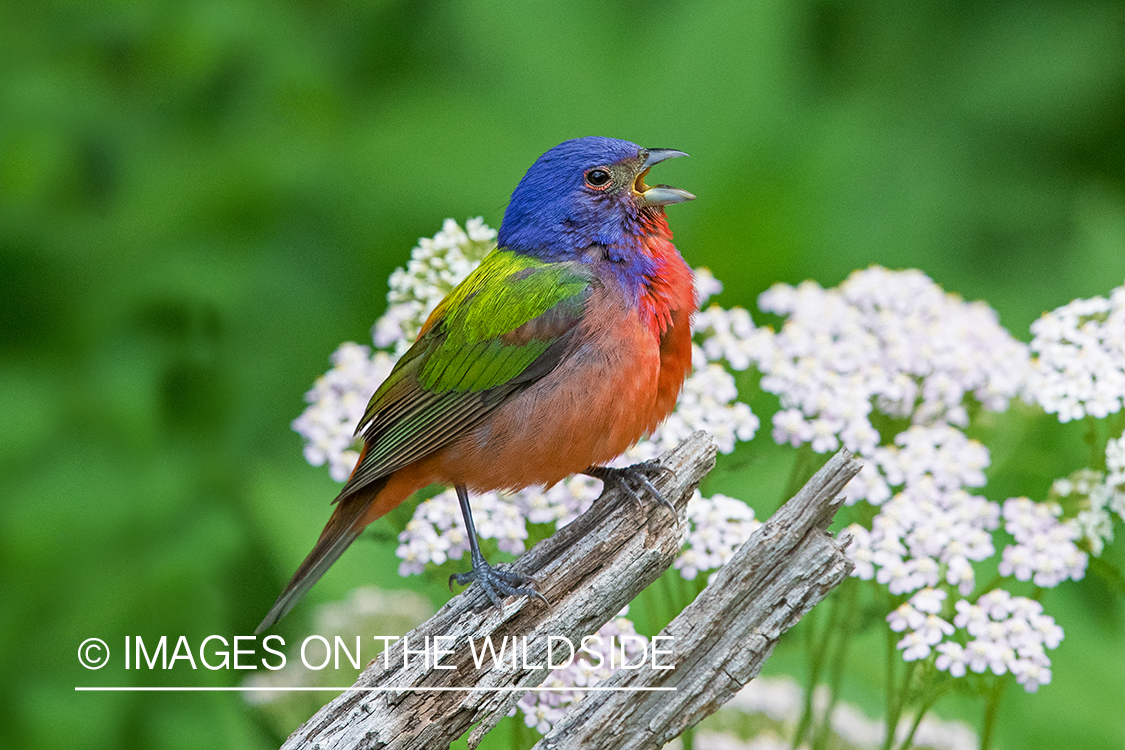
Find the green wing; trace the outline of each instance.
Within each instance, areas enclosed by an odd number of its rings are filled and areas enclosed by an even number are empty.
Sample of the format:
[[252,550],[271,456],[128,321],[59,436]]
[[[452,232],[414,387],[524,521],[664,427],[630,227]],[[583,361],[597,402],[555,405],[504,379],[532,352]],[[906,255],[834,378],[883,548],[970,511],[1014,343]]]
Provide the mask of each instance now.
[[546,263],[504,250],[495,250],[435,309],[415,344],[404,355],[371,400],[357,430],[367,442],[367,450],[338,500],[446,445],[491,412],[554,369],[568,350],[594,281],[579,263]]

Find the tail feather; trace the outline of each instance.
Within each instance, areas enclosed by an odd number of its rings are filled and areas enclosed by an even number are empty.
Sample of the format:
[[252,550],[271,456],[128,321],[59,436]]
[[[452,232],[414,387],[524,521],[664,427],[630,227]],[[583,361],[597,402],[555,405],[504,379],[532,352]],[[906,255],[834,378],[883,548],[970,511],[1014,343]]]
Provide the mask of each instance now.
[[363,491],[340,500],[314,547],[299,567],[286,587],[255,631],[257,636],[283,618],[312,587],[360,534],[367,523],[367,512],[375,498],[386,483],[387,478],[383,478],[362,489]]

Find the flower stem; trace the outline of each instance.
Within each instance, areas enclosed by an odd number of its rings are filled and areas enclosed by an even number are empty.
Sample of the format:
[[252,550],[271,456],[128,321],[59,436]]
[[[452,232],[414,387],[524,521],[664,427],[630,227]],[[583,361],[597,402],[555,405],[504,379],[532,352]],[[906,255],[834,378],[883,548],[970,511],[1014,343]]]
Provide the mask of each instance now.
[[842,676],[846,665],[848,649],[855,630],[855,620],[858,583],[852,579],[847,579],[841,587],[839,596],[844,597],[844,612],[834,657],[830,663],[831,672],[829,678],[829,702],[813,735],[813,750],[821,750],[827,745],[832,716],[838,700]]
[[886,734],[884,748],[890,748],[894,731],[891,724],[891,719],[894,708],[895,667],[897,663],[897,651],[895,643],[895,634],[889,628],[885,631],[887,636],[886,647],[886,670],[885,681],[886,701],[885,710]]
[[1098,421],[1091,415],[1086,416],[1087,429],[1084,438],[1091,452],[1091,457],[1089,467],[1095,469],[1104,469],[1104,463],[1105,459],[1104,450],[1099,450],[1098,427]]
[[1008,682],[1007,676],[996,680],[995,684],[986,696],[985,709],[982,725],[980,750],[988,750],[991,745],[1000,702]]
[[[893,747],[897,731],[897,727],[907,700],[911,681],[918,664],[916,660],[907,664],[901,687],[898,691],[893,691],[893,671],[889,666],[888,675],[891,680],[888,685],[888,714],[886,718],[886,731],[884,745],[884,750],[889,750]],[[892,649],[889,653],[889,658],[896,658],[897,650],[894,646],[894,634],[888,630],[889,636],[888,643]]]
[[941,682],[930,690],[918,711],[912,723],[910,730],[897,750],[910,750],[913,744],[913,739],[919,727],[921,722],[925,716],[950,683],[946,680]]
[[[835,632],[840,608],[838,595],[832,597],[830,613],[820,638],[815,638],[816,617],[805,618],[810,624],[807,632],[806,649],[809,655],[809,679],[805,695],[802,715],[794,736],[792,746],[794,750],[800,746],[812,725],[814,709],[813,702],[815,686],[817,686],[824,663],[831,635]],[[809,616],[816,615],[815,607]]]

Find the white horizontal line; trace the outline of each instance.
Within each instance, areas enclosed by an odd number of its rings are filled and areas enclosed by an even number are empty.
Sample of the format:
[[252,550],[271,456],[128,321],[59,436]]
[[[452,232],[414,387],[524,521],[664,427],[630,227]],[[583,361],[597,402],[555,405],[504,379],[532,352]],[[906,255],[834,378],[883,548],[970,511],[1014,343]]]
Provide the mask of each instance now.
[[498,687],[437,687],[415,686],[369,687],[263,686],[259,687],[239,686],[76,686],[75,691],[100,692],[294,692],[322,691],[345,692],[399,692],[406,691],[429,692],[555,692],[565,690],[589,692],[614,692],[619,691],[650,692],[677,691],[676,687],[539,687],[502,686]]

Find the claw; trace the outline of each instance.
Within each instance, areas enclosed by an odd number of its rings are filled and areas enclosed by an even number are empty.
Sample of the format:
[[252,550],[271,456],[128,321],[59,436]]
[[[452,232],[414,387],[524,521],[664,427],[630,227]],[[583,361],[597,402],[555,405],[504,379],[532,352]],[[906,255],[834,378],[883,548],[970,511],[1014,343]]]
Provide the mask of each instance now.
[[648,475],[654,473],[666,474],[675,477],[674,472],[654,459],[623,468],[592,466],[583,473],[601,480],[607,489],[612,486],[620,489],[636,502],[639,508],[643,508],[640,497],[634,484],[644,489],[660,504],[678,518],[675,508],[652,483]]
[[537,584],[534,578],[494,567],[481,557],[473,559],[471,571],[452,574],[449,580],[451,591],[454,583],[465,585],[476,583],[492,604],[503,613],[503,597],[512,596],[536,597],[550,610],[552,605],[542,594],[527,584]]

